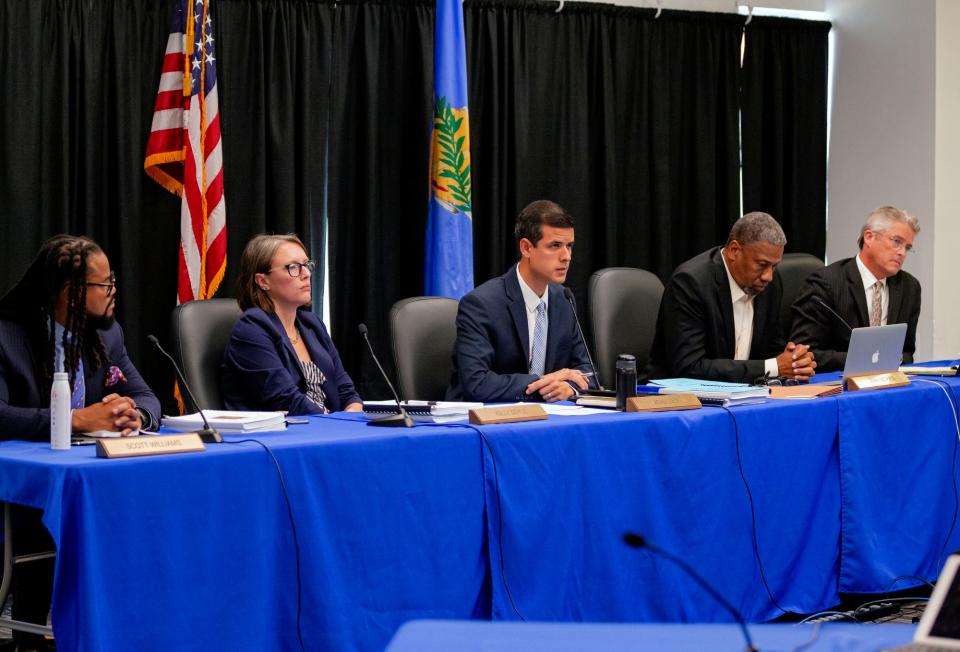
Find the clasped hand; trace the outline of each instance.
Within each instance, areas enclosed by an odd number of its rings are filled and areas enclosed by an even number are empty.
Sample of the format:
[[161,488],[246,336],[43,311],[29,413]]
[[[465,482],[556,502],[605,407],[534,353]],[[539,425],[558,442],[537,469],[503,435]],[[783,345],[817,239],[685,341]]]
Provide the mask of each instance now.
[[789,342],[783,352],[776,357],[778,368],[778,375],[803,381],[809,381],[814,374],[817,364],[813,353],[809,349],[808,345]]
[[574,384],[582,390],[588,389],[588,380],[580,371],[564,368],[557,371],[546,374],[528,385],[526,389],[527,396],[538,391],[545,402],[554,402],[569,399],[576,393],[570,383]]
[[114,393],[106,396],[99,402],[73,411],[72,416],[72,425],[73,431],[78,433],[102,431],[120,431],[122,436],[126,436],[141,428],[141,417],[134,400]]

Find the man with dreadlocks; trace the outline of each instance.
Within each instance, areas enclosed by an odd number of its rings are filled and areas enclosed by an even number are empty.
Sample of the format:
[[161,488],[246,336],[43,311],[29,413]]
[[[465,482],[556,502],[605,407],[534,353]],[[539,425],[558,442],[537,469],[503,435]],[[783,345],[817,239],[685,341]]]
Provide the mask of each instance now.
[[20,282],[0,300],[0,439],[45,440],[49,438],[49,396],[54,371],[66,371],[72,388],[72,424],[74,432],[119,431],[125,435],[142,428],[155,427],[159,422],[160,404],[130,360],[125,349],[122,330],[114,321],[116,282],[106,255],[96,243],[85,237],[57,235],[46,242]]
[[[72,392],[72,432],[117,431],[124,435],[159,425],[160,404],[126,354],[122,330],[114,320],[116,280],[104,251],[93,241],[84,237],[57,235],[45,243],[21,280],[0,301],[0,439],[50,440],[49,396],[54,372],[67,371]],[[13,584],[13,618],[45,624],[52,584],[52,565],[41,561],[18,565]],[[13,540],[19,554],[52,545],[36,511],[24,508],[15,513],[17,529]],[[20,650],[43,649],[42,637],[16,632]]]

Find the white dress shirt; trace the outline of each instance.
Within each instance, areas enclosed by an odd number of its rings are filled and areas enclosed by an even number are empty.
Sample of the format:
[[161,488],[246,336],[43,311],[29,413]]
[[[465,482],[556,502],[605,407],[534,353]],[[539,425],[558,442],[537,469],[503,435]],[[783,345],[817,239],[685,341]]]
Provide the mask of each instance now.
[[[734,318],[735,342],[734,360],[749,360],[750,356],[753,327],[754,309],[753,302],[754,296],[744,292],[732,275],[726,262],[722,248],[721,253],[729,284]],[[779,376],[776,358],[771,358],[764,361],[766,373],[771,377]]]
[[885,279],[877,279],[862,261],[860,253],[856,257],[856,263],[861,276],[865,291],[868,323],[871,315],[874,290],[873,286],[878,280],[881,284],[881,316],[880,325],[887,325],[888,318],[889,298],[889,290]]
[[[545,308],[545,320],[544,324],[547,334],[549,333],[548,326],[549,305],[548,302],[549,292],[545,290],[542,297],[537,295],[526,283],[520,274],[518,264],[516,271],[519,284],[526,308],[528,332],[528,342],[527,361],[531,359],[538,304],[543,301]],[[545,338],[545,345],[547,341]]]

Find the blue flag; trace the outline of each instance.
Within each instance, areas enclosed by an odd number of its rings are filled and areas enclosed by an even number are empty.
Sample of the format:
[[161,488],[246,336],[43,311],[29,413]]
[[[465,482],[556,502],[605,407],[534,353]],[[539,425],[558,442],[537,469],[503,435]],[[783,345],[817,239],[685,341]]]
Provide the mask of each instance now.
[[431,189],[426,238],[425,277],[425,295],[460,298],[473,288],[472,204],[465,43],[461,0],[437,0],[434,51],[434,119],[431,147]]

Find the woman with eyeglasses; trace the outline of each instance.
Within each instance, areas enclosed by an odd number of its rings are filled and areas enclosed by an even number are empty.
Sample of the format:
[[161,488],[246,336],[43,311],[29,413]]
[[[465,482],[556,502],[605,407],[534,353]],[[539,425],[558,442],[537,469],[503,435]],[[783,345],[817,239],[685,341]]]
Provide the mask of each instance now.
[[308,258],[305,247],[296,235],[262,235],[255,236],[247,245],[241,257],[237,299],[244,313],[234,327],[224,353],[221,382],[224,406],[231,410],[286,410],[290,415],[321,414],[342,410],[360,411],[362,403],[323,323],[309,308],[311,300],[311,281],[315,263]]

